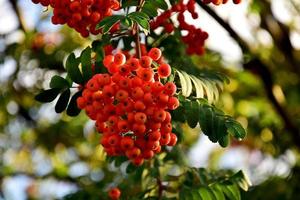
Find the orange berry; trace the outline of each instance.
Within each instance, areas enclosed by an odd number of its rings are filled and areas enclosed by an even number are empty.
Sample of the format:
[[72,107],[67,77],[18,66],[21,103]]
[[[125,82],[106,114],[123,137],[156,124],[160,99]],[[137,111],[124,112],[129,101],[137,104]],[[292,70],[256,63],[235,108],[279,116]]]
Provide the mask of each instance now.
[[116,55],[115,53],[114,60],[114,64],[118,66],[124,65],[126,61],[126,56],[122,53],[117,53]]
[[118,200],[119,199],[121,195],[121,191],[117,188],[114,188],[110,189],[108,194],[111,199],[114,200]]
[[160,49],[157,48],[153,48],[149,51],[148,56],[149,56],[154,60],[156,61],[160,59],[162,55],[162,53]]
[[170,76],[171,74],[171,69],[170,65],[166,64],[161,64],[158,68],[158,75],[162,78],[166,78]]
[[140,60],[140,63],[141,67],[146,68],[147,68],[151,67],[152,62],[152,58],[148,56],[142,56]]

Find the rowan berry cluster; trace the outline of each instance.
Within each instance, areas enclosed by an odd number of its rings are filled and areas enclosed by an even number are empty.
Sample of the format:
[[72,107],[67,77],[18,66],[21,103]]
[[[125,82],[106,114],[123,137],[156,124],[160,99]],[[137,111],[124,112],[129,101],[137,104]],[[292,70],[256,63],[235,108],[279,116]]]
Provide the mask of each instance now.
[[171,114],[167,111],[176,109],[179,105],[178,99],[174,96],[176,92],[176,85],[170,81],[164,84],[159,80],[169,77],[171,73],[171,67],[162,61],[161,57],[162,53],[158,48],[152,48],[147,55],[140,58],[131,57],[127,59],[123,52],[105,56],[103,63],[109,73],[107,74],[97,74],[88,81],[83,91],[82,96],[78,98],[77,103],[78,107],[85,110],[87,115],[93,120],[96,120],[96,127],[99,133],[103,133],[101,143],[109,156],[125,156],[138,166],[144,163],[144,159],[151,159],[155,153],[161,152],[161,146],[174,146],[177,141],[177,136],[172,131]]
[[[50,5],[53,9],[52,24],[66,24],[70,27],[75,29],[78,32],[84,37],[88,37],[90,33],[97,35],[101,32],[101,30],[97,30],[96,26],[104,17],[112,15],[114,10],[120,10],[120,4],[118,0],[72,0],[74,1],[68,0],[32,0],[33,3],[39,3],[44,6],[48,6]],[[114,27],[116,30],[117,26]]]
[[170,33],[174,31],[174,25],[171,20],[170,18],[173,14],[178,13],[177,20],[178,18],[179,25],[178,29],[185,31],[187,34],[184,36],[182,36],[182,40],[187,46],[187,54],[191,55],[192,54],[202,55],[205,51],[204,46],[205,41],[208,37],[208,33],[199,28],[197,28],[193,25],[188,24],[185,20],[184,14],[186,11],[190,13],[194,20],[198,18],[198,14],[195,10],[195,6],[196,4],[195,0],[189,0],[185,5],[183,1],[183,0],[176,4],[174,5],[170,9],[166,11],[159,16],[153,21],[151,23],[151,29],[155,29],[161,26],[163,26],[166,32]]
[[[212,3],[216,5],[225,4],[230,0],[202,0],[203,3],[207,4]],[[233,3],[237,4],[241,3],[242,0],[233,0]]]

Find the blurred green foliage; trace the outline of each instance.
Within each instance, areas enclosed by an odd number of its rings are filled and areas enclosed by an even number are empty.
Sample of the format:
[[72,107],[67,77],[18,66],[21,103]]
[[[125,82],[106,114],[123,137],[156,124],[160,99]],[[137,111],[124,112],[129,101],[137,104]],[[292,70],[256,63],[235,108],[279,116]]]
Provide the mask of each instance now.
[[[42,105],[34,100],[34,96],[49,85],[50,79],[53,75],[65,76],[64,64],[68,54],[74,50],[76,54],[90,44],[92,40],[84,40],[76,33],[65,27],[61,27],[57,32],[39,32],[35,30],[25,30],[18,39],[12,42],[8,38],[18,31],[4,34],[0,42],[3,47],[0,57],[4,64],[0,68],[13,71],[7,76],[1,74],[0,101],[0,182],[4,182],[5,178],[25,174],[34,179],[27,191],[28,199],[41,199],[37,190],[41,181],[52,178],[73,184],[80,189],[77,193],[68,195],[64,199],[107,199],[107,190],[112,186],[119,186],[124,194],[124,199],[150,197],[156,195],[160,189],[157,180],[168,182],[170,186],[166,192],[168,199],[172,199],[177,192],[185,193],[183,185],[192,185],[197,182],[185,167],[189,163],[187,154],[199,137],[204,137],[199,128],[191,129],[185,124],[176,124],[179,135],[180,143],[177,147],[170,149],[142,168],[136,169],[127,163],[120,165],[122,160],[108,160],[99,142],[99,135],[95,132],[93,125],[82,112],[77,118],[71,118],[64,113],[56,115],[53,103]],[[299,199],[299,191],[300,107],[300,72],[300,50],[294,47],[290,38],[291,33],[299,33],[300,27],[295,25],[300,16],[300,4],[293,0],[286,1],[287,7],[295,17],[290,23],[279,21],[271,7],[271,1],[263,0],[254,0],[249,2],[249,8],[246,14],[256,18],[259,22],[253,27],[252,33],[257,40],[253,42],[244,41],[249,49],[242,47],[245,57],[238,63],[224,63],[220,54],[209,49],[203,57],[194,56],[190,58],[185,55],[184,46],[176,34],[163,38],[153,35],[149,42],[160,41],[158,45],[164,48],[164,54],[172,65],[191,74],[207,75],[213,71],[221,72],[230,77],[230,83],[226,85],[216,105],[229,115],[233,116],[247,129],[248,135],[244,141],[233,140],[231,148],[241,147],[250,152],[259,152],[277,159],[288,151],[293,151],[295,162],[291,164],[288,176],[277,176],[271,173],[276,166],[271,166],[266,180],[251,187],[249,192],[242,193],[241,199]],[[226,150],[217,149],[211,155],[207,165],[213,170],[218,170],[220,159]],[[272,43],[267,45],[255,37],[259,31],[263,31],[271,38]],[[82,174],[71,173],[71,168],[80,163],[84,163],[88,171]],[[218,179],[218,174],[205,172],[207,180],[203,185],[209,185]],[[227,182],[231,173],[219,171],[223,176],[221,182]],[[47,17],[43,16],[40,21],[47,21]],[[181,173],[186,180],[178,179]],[[193,190],[199,189],[199,185],[195,184]],[[200,176],[203,169],[197,169]],[[0,197],[4,194],[0,188]],[[187,199],[197,199],[197,197],[191,197]],[[235,30],[239,27],[233,26]],[[223,193],[229,198],[227,193]]]

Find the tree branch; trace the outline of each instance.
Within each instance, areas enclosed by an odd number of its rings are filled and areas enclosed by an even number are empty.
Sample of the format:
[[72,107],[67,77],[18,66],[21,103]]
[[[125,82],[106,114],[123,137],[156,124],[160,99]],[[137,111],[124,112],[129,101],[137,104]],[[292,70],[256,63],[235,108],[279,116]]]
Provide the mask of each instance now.
[[26,29],[24,23],[22,19],[22,17],[17,5],[17,0],[9,0],[10,3],[18,19],[19,25],[19,27],[18,28],[22,30],[24,32],[26,32]]
[[[136,38],[136,54],[138,58],[141,58],[141,49],[140,38],[140,34],[139,25],[136,23],[135,22],[134,29],[136,37],[135,40]],[[138,3],[136,10],[136,12],[140,12],[144,3],[145,0],[139,0]]]
[[252,53],[250,48],[246,42],[233,30],[231,26],[220,17],[210,8],[199,0],[196,0],[199,5],[211,16],[222,26],[239,45],[244,53],[252,54],[254,58],[249,62],[244,64],[244,68],[259,76],[263,83],[269,100],[272,104],[276,111],[281,117],[285,124],[285,128],[290,132],[295,145],[300,149],[300,131],[296,125],[293,122],[288,114],[285,110],[280,104],[274,95],[272,89],[274,84],[271,73],[267,65],[262,61],[254,54]]

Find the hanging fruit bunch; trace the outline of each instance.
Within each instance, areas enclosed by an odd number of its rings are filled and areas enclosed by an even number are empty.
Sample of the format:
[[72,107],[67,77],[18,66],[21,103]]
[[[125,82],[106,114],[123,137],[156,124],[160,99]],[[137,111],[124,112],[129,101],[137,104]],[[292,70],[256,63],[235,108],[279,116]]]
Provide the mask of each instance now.
[[[81,37],[88,37],[90,33],[97,35],[102,31],[96,29],[96,25],[104,18],[108,16],[112,16],[113,12],[120,9],[120,4],[118,0],[75,0],[73,1],[69,0],[32,0],[32,2],[37,4],[39,3],[45,6],[51,6],[53,9],[52,24],[66,24],[70,27],[73,28],[83,36]],[[115,29],[119,28],[116,25]]]
[[171,75],[171,67],[167,64],[163,62],[161,58],[162,54],[158,48],[152,48],[149,52],[147,56],[142,56],[140,59],[133,57],[126,60],[126,56],[121,53],[105,56],[103,63],[109,73],[105,74],[96,74],[88,81],[83,91],[82,96],[77,99],[77,104],[80,109],[84,109],[91,120],[96,120],[96,125],[98,132],[103,133],[101,143],[109,156],[126,156],[136,165],[141,165],[145,159],[151,159],[155,153],[161,152],[161,146],[174,146],[177,141],[177,136],[172,131],[171,114],[167,111],[176,109],[179,105],[178,99],[174,96],[176,92],[176,85],[171,82],[162,83]]
[[[77,31],[84,37],[88,37],[90,33],[98,35],[100,39],[93,41],[91,47],[85,48],[77,58],[74,53],[69,55],[66,61],[67,77],[54,76],[51,80],[49,89],[42,92],[36,96],[37,101],[50,102],[58,98],[55,108],[57,113],[65,112],[70,116],[77,116],[82,110],[91,120],[95,121],[95,128],[101,135],[100,143],[103,147],[108,159],[130,161],[133,166],[141,166],[146,160],[150,160],[149,164],[153,164],[157,160],[151,161],[153,157],[163,151],[168,152],[175,148],[179,134],[182,130],[177,130],[179,124],[185,123],[193,129],[200,124],[202,132],[213,142],[217,142],[223,147],[228,146],[230,135],[238,139],[245,137],[245,132],[242,126],[232,118],[214,107],[213,102],[217,98],[222,87],[217,87],[227,80],[220,75],[213,76],[204,72],[199,76],[198,69],[191,74],[181,70],[184,66],[180,69],[169,65],[172,61],[170,57],[163,58],[162,51],[168,49],[163,46],[149,45],[149,40],[162,39],[162,37],[150,34],[161,26],[168,37],[179,32],[178,40],[186,47],[186,54],[183,50],[182,60],[187,60],[186,55],[203,55],[205,42],[208,38],[208,33],[186,21],[185,14],[189,14],[195,19],[199,18],[196,8],[196,4],[207,4],[211,3],[218,5],[227,1],[202,0],[174,1],[154,0],[123,1],[111,0],[31,0],[44,6],[51,6],[53,9],[52,24],[66,24]],[[121,195],[119,188],[111,188],[107,194],[110,199],[119,199]],[[113,15],[113,11],[119,11],[118,15]],[[140,43],[143,34],[144,44]],[[191,58],[187,63],[193,63]],[[234,4],[241,1],[234,0]],[[163,186],[158,179],[162,190]],[[217,130],[213,126],[218,126]]]

